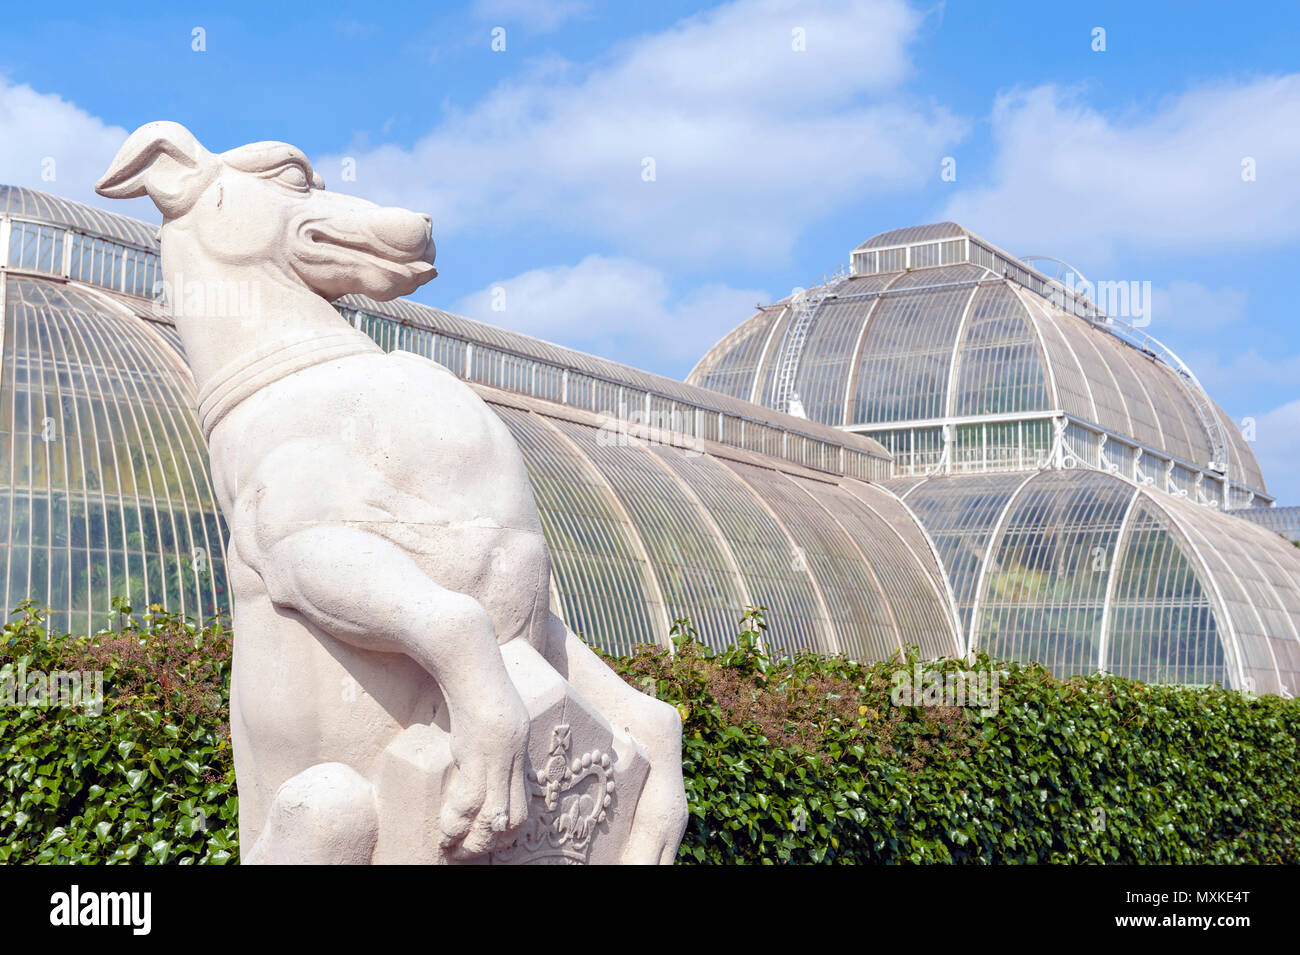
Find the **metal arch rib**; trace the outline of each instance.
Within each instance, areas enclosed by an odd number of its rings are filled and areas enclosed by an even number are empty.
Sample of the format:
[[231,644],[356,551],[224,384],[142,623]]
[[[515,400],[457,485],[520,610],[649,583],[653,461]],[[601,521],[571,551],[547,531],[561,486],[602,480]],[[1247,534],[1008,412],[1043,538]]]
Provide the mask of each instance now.
[[823,301],[849,276],[847,267],[841,266],[835,270],[824,275],[818,285],[801,293],[791,303],[793,312],[779,351],[777,374],[774,389],[774,407],[779,411],[790,413],[790,405],[795,396],[795,378],[808,333]]
[[[1073,266],[1056,257],[1038,254],[1019,256],[1020,261],[1032,267],[1053,282],[1064,287],[1064,281],[1068,275],[1072,273],[1085,283],[1087,281],[1081,272]],[[1054,275],[1048,274],[1054,271]]]
[[1124,331],[1142,343],[1145,349],[1173,370],[1176,377],[1187,393],[1207,435],[1211,445],[1213,460],[1207,463],[1208,469],[1224,474],[1226,483],[1228,467],[1228,453],[1227,440],[1221,421],[1207,392],[1193,373],[1173,351],[1153,337],[1132,326],[1123,323]]
[[[1219,620],[1230,639],[1220,643],[1231,658],[1230,665],[1235,666],[1236,688],[1242,689],[1247,687],[1243,639],[1238,622],[1232,614],[1217,574],[1202,552],[1202,544],[1207,548],[1212,548],[1214,544],[1197,527],[1156,495],[1147,494],[1144,499],[1169,521],[1170,526],[1176,529],[1187,543],[1198,567],[1203,571],[1202,583],[1208,583],[1210,592],[1218,603]],[[1264,633],[1262,618],[1241,581],[1232,569],[1231,563],[1225,558],[1223,562],[1225,568],[1236,583],[1240,592],[1248,598],[1250,610]],[[1272,648],[1266,639],[1265,644],[1272,657]]]
[[[879,484],[868,485],[864,482],[844,480],[839,486],[885,523],[908,552],[912,554],[939,600],[947,605],[947,616],[955,643],[958,657],[967,656],[966,637],[960,621],[956,598],[942,557],[930,534],[919,518],[897,493]],[[892,498],[904,508],[914,521],[914,525],[926,543],[937,573],[932,574],[921,557],[889,518],[884,515],[864,497],[854,489],[854,484],[873,487]],[[910,490],[932,479],[924,478]]]
[[989,537],[976,580],[966,641],[968,654],[974,655],[980,647],[979,614],[988,568],[996,553],[1005,529],[1006,523],[1019,499],[1034,478],[1044,473],[1040,470],[1029,471],[1024,479],[1007,499],[991,528]]
[[[1225,432],[1212,400],[1197,378],[1177,354],[1161,342],[1124,319],[1106,315],[1090,301],[1091,308],[1087,320],[1104,328],[1120,339],[1146,353],[1171,369],[1188,395],[1210,443],[1213,460],[1206,463],[1208,469],[1225,475],[1225,502],[1227,497],[1229,451]],[[1071,273],[1083,282],[1090,285],[1078,269],[1057,258],[1041,255],[1020,256],[1020,260],[1046,276],[1052,265],[1056,274],[1047,279],[1061,290],[1063,299],[1066,292],[1063,280]],[[1042,267],[1049,262],[1049,268]]]

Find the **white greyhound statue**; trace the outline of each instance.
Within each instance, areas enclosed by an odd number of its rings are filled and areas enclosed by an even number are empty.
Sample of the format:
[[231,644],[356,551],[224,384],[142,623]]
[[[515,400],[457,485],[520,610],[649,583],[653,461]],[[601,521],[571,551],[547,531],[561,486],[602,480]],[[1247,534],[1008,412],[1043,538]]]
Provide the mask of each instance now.
[[[214,155],[180,124],[155,121],[131,133],[95,189],[106,198],[149,196],[161,212],[162,271],[196,387],[218,500],[231,531],[228,558],[235,640],[230,707],[244,863],[672,862],[685,829],[686,805],[680,764],[681,724],[675,709],[626,685],[549,610],[550,559],[522,457],[506,427],[477,395],[443,366],[407,352],[386,353],[339,315],[329,302],[354,291],[383,301],[410,293],[436,275],[430,217],[327,191],[302,152],[285,143],[263,141]],[[194,287],[209,293],[197,303],[180,301]]]

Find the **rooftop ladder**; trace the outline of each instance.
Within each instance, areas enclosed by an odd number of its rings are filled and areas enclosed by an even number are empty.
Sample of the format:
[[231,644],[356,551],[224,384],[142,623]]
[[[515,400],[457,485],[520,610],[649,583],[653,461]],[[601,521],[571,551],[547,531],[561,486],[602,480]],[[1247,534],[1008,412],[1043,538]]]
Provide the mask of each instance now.
[[806,417],[795,389],[795,381],[802,351],[817,313],[822,303],[849,275],[847,267],[841,266],[835,270],[826,273],[815,287],[797,293],[791,300],[792,314],[779,353],[777,374],[775,383],[774,406],[779,411]]

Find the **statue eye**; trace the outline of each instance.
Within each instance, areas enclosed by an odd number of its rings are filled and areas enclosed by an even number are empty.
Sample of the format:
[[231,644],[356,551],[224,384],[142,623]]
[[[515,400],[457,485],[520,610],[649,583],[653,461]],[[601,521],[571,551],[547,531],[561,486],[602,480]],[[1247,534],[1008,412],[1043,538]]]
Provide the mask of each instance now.
[[308,177],[304,168],[296,163],[289,163],[276,172],[274,178],[278,181],[294,189],[303,190],[307,189],[309,185]]

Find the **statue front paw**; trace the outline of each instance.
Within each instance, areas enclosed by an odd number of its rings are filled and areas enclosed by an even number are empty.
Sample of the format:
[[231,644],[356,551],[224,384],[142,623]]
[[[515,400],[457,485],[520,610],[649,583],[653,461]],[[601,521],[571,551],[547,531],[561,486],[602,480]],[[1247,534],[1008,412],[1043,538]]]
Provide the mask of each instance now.
[[493,707],[453,713],[451,748],[455,765],[452,780],[444,796],[441,812],[442,845],[447,854],[458,859],[469,859],[502,847],[509,843],[529,814],[529,791],[525,777],[528,767],[529,716],[513,687],[507,687],[505,699]]

